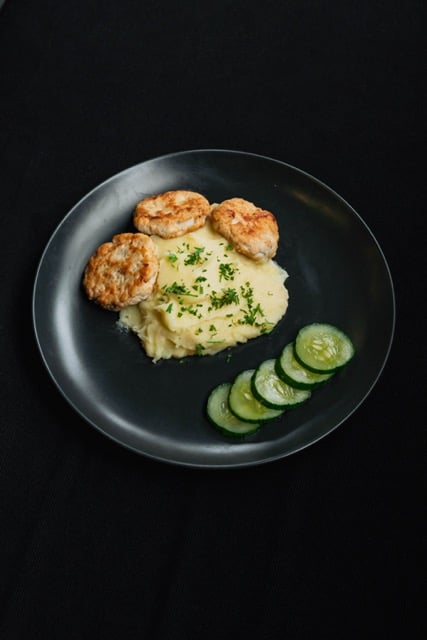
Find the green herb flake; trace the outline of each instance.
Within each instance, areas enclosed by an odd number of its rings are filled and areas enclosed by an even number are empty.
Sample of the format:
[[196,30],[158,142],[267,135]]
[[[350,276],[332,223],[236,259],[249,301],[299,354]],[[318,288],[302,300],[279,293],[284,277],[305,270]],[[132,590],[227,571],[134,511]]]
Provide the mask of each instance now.
[[245,324],[258,327],[262,333],[269,332],[271,323],[263,321],[261,323],[258,319],[266,317],[260,303],[254,304],[253,289],[247,281],[245,285],[240,287],[240,291],[241,297],[245,300],[247,307],[241,309],[243,316],[238,322],[241,325]]
[[222,308],[224,306],[232,304],[239,304],[239,298],[238,293],[235,289],[229,288],[223,289],[221,295],[217,295],[217,292],[213,291],[210,297],[211,308],[216,309]]
[[170,263],[174,264],[178,260],[178,256],[176,254],[172,253],[168,253],[167,258]]
[[179,296],[180,295],[184,295],[194,297],[197,295],[192,293],[186,286],[182,284],[178,284],[177,282],[174,282],[170,285],[165,285],[161,288],[163,293],[171,294]]
[[193,305],[188,305],[190,306],[181,306],[180,311],[181,314],[180,317],[185,313],[187,313],[196,317],[200,319],[201,315]]
[[234,264],[230,263],[220,263],[219,266],[219,280],[228,280],[226,281],[234,280],[235,275],[238,270],[236,266]]
[[205,350],[205,346],[199,343],[198,342],[195,346],[195,350],[196,354],[200,356],[203,355],[203,351]]
[[176,282],[174,282],[170,285],[165,285],[161,288],[164,293],[168,293],[176,295],[183,295],[187,293],[188,291],[185,285],[180,285]]
[[185,266],[186,265],[194,265],[201,264],[207,260],[202,255],[205,250],[205,247],[195,247],[194,251],[188,254],[184,261]]

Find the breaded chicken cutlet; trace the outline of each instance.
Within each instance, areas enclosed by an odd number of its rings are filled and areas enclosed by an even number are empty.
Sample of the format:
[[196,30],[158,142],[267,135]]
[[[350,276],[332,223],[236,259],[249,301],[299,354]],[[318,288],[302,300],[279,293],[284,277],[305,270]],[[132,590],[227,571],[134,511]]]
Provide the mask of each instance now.
[[144,198],[136,205],[133,216],[134,225],[139,231],[151,235],[157,235],[163,238],[174,238],[195,230],[203,226],[210,211],[209,201],[202,195],[193,191],[175,190]]
[[137,304],[151,295],[157,278],[159,267],[157,248],[150,237],[141,233],[122,233],[114,236],[111,242],[107,242],[99,246],[86,265],[83,278],[83,285],[88,298],[108,310],[117,311],[127,306]]
[[263,210],[245,199],[235,197],[224,201],[212,209],[211,218],[213,228],[230,242],[237,251],[256,261],[263,261],[273,258],[277,252],[279,237],[279,230],[276,218],[270,211]]

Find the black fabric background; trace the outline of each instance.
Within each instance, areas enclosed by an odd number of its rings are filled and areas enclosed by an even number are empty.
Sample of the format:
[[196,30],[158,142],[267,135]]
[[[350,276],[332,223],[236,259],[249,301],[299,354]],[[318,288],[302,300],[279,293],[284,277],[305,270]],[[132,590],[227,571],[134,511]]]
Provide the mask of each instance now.
[[[0,454],[0,637],[5,640],[52,639],[68,640],[142,638],[150,640],[258,638],[388,638],[394,630],[400,638],[424,638],[425,564],[425,230],[425,10],[422,2],[289,0],[195,2],[7,0],[0,12],[0,182],[1,259],[0,372],[1,429]],[[271,156],[307,171],[335,189],[360,213],[380,243],[390,267],[396,291],[397,317],[395,340],[386,368],[370,396],[343,426],[313,446],[283,460],[247,469],[219,471],[178,468],[133,454],[107,440],[78,417],[57,392],[40,359],[32,331],[31,296],[37,264],[50,235],[70,208],[97,184],[129,166],[166,153],[197,148],[226,148]]]

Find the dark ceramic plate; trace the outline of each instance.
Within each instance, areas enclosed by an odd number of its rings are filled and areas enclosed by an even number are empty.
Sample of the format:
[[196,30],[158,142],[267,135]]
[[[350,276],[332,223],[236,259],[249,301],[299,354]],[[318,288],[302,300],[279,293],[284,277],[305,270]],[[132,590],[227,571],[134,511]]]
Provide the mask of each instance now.
[[[218,468],[249,466],[279,459],[316,442],[344,422],[370,393],[386,362],[393,337],[395,314],[393,286],[385,257],[370,230],[354,209],[330,188],[304,172],[277,160],[252,154],[222,150],[196,150],[168,155],[141,163],[122,172],[96,187],[67,214],[52,236],[42,256],[34,284],[33,321],[38,346],[47,369],[63,396],[86,421],[111,439],[132,450],[158,460],[188,466]],[[81,275],[88,259],[98,245],[119,232],[133,230],[131,216],[135,203],[145,196],[173,189],[188,189],[203,193],[213,203],[235,196],[243,197],[277,214],[281,235],[276,261],[287,270],[290,299],[288,313],[272,333],[215,356],[188,358],[184,361],[164,361],[154,364],[147,358],[135,336],[119,330],[115,315],[89,302],[81,289]],[[214,430],[204,415],[207,396],[213,387],[268,358],[275,357],[301,326],[315,321],[330,322],[342,328],[354,341],[357,353],[349,365],[324,386],[317,390],[307,403],[262,428],[258,433],[243,441],[231,441]]]

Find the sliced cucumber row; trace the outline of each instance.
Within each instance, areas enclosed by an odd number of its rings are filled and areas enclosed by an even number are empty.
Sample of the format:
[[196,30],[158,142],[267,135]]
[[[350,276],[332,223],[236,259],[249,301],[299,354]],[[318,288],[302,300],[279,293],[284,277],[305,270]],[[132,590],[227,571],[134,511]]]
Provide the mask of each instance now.
[[328,380],[353,357],[355,350],[353,344],[348,336],[333,325],[322,323],[314,323],[304,327],[298,332],[294,342],[287,344],[277,358],[264,361],[255,369],[248,369],[238,374],[233,381],[220,384],[210,393],[207,403],[207,413],[210,420],[221,432],[234,437],[242,437],[256,432],[264,424],[281,416],[284,412],[305,402],[310,398],[314,389]]

